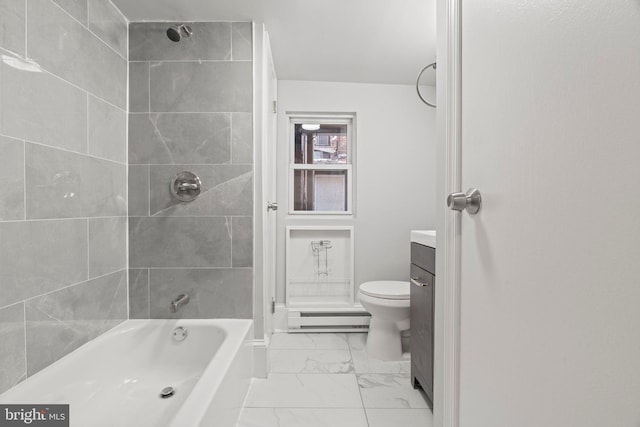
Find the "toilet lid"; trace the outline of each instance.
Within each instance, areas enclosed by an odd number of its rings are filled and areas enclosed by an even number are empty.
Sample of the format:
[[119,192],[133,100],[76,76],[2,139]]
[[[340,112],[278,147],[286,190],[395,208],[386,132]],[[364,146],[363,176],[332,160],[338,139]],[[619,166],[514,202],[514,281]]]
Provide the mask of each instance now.
[[361,284],[359,288],[362,293],[373,297],[389,299],[410,299],[410,283],[402,281],[373,281]]

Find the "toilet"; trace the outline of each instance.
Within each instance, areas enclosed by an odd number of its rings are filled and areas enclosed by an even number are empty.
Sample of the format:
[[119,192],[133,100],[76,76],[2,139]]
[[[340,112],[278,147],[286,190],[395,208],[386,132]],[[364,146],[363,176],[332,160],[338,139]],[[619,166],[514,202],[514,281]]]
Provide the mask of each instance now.
[[371,357],[383,360],[402,360],[402,351],[401,332],[410,329],[410,283],[402,281],[372,281],[360,284],[358,296],[360,303],[371,315],[371,319],[365,348]]

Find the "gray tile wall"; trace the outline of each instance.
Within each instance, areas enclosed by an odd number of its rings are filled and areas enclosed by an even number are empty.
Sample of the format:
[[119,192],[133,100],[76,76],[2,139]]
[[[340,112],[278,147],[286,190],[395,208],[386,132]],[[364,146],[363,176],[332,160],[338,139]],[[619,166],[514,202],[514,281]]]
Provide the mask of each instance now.
[[127,213],[126,154],[127,22],[109,0],[2,0],[0,6],[0,103],[0,392],[4,391],[127,318],[127,272],[126,241]]
[[[253,216],[252,31],[250,22],[187,23],[193,29],[193,36],[175,44],[164,35],[170,23],[134,23],[130,24],[129,103],[129,297],[131,318],[216,318],[221,317],[252,318],[253,291]],[[202,193],[195,202],[182,203],[172,198],[169,192],[169,183],[174,174],[186,170],[196,173],[202,179]],[[192,301],[174,316],[169,311],[169,302],[181,293],[188,293]]]

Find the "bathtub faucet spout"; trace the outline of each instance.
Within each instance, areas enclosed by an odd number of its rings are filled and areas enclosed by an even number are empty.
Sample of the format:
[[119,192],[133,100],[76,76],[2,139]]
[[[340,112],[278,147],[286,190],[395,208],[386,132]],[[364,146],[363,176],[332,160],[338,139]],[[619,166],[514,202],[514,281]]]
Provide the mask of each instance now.
[[187,294],[180,294],[179,296],[170,303],[170,312],[173,313],[177,313],[182,306],[186,305],[189,301],[189,295]]

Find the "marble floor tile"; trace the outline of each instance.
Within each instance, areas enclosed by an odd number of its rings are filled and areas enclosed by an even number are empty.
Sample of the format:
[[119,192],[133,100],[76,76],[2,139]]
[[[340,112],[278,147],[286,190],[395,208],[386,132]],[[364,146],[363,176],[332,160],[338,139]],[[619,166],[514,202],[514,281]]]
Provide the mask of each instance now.
[[369,427],[395,427],[399,426],[406,427],[433,427],[433,415],[430,409],[372,409],[366,409],[366,413]]
[[271,373],[267,379],[255,379],[251,386],[245,406],[268,408],[278,407],[285,408],[362,408],[362,403],[355,375],[345,374],[283,374]]
[[365,408],[428,408],[426,397],[422,391],[414,389],[411,384],[409,375],[395,374],[360,374],[357,376],[363,403]]
[[270,349],[322,349],[349,350],[346,335],[342,333],[278,333],[272,335],[272,340],[270,344]]
[[347,334],[348,343],[351,351],[354,368],[356,373],[378,373],[401,374],[410,375],[410,358],[408,352],[406,355],[406,360],[398,361],[385,361],[370,357],[366,351],[365,347],[367,334],[354,333],[352,334]]
[[284,350],[270,350],[270,372],[277,373],[315,373],[319,374],[328,373],[354,373],[354,368],[351,357],[351,353],[347,350],[302,349],[298,350],[282,349]]
[[367,427],[367,420],[363,409],[352,409],[332,408],[328,409],[308,408],[245,408],[242,412],[237,427]]

